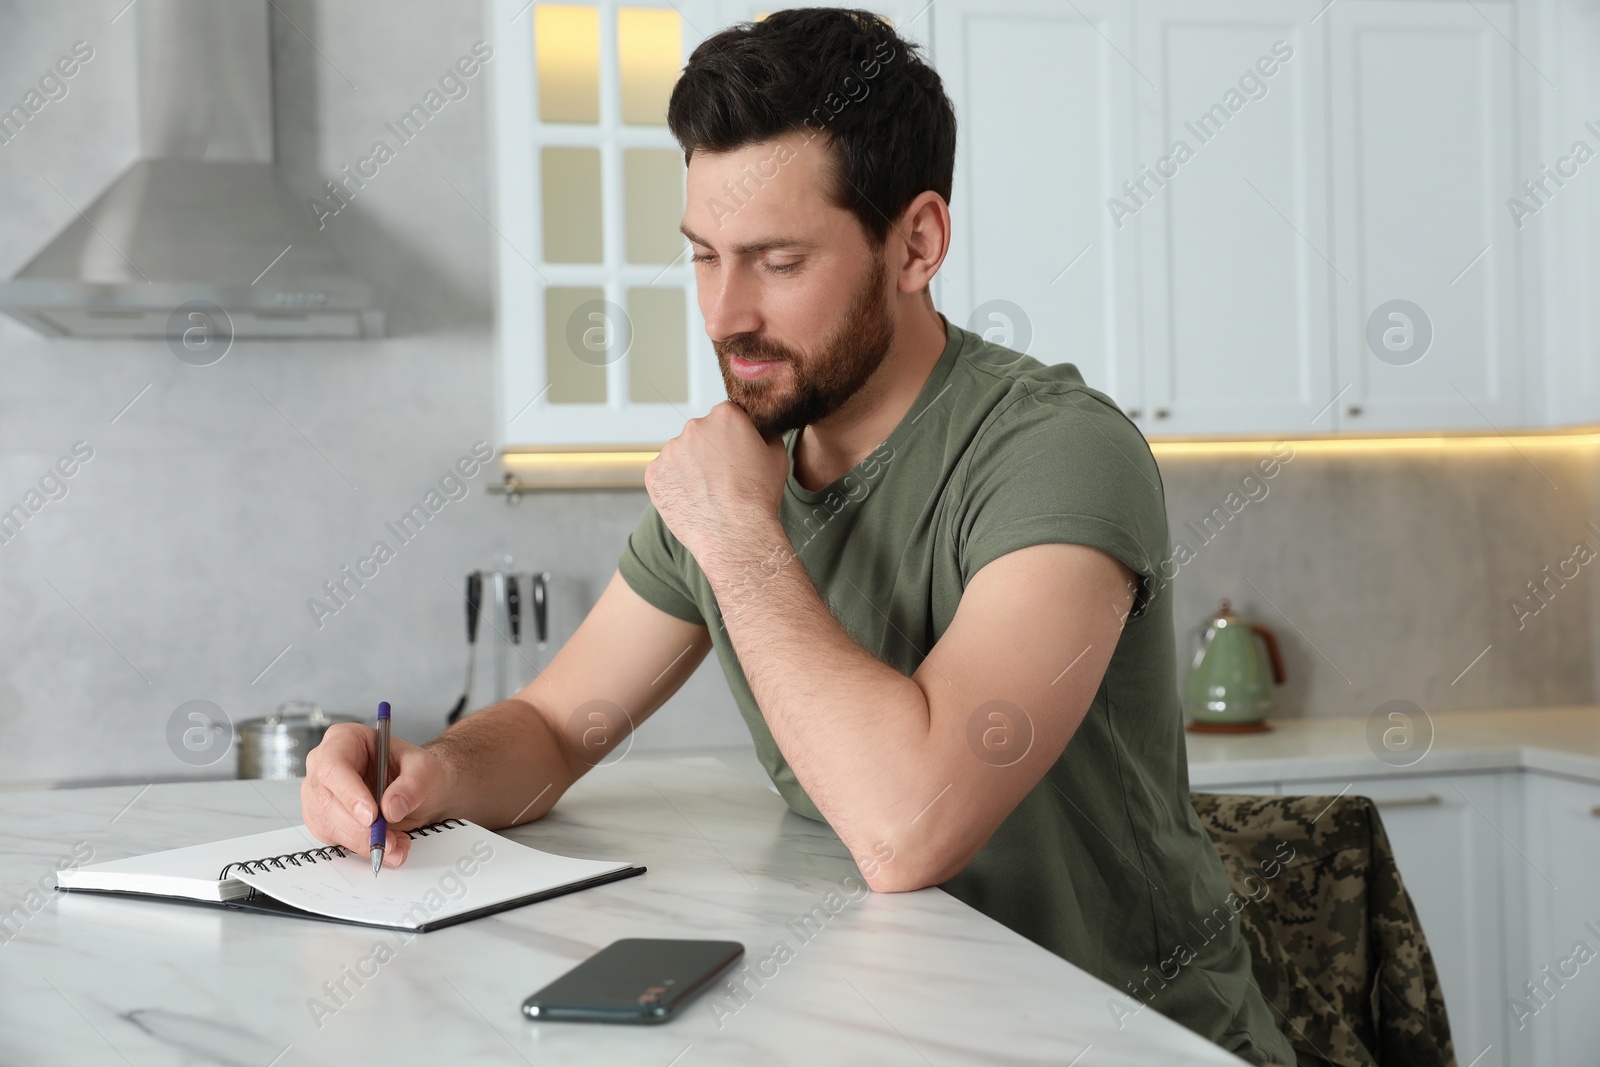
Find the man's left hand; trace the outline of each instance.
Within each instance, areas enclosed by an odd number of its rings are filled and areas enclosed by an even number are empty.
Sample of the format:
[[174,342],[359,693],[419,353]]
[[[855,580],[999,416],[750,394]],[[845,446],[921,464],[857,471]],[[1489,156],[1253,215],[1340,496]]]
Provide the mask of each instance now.
[[716,405],[706,416],[690,420],[679,435],[665,444],[658,456],[647,466],[645,483],[652,502],[668,528],[706,570],[711,563],[716,544],[776,518],[790,465],[781,435],[764,440],[742,408],[726,400]]

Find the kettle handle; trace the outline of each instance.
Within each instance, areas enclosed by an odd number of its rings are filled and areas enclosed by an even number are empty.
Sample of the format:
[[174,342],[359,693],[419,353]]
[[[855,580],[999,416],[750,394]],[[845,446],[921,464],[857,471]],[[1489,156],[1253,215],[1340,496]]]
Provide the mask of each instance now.
[[1281,685],[1286,682],[1286,672],[1280,647],[1275,635],[1271,630],[1260,624],[1251,623],[1251,629],[1262,638],[1268,650],[1275,684]]

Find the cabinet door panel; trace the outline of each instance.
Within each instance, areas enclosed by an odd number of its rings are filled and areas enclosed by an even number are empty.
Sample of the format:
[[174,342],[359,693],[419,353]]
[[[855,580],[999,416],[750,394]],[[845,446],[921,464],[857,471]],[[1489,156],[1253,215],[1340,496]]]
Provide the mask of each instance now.
[[1539,175],[1545,186],[1537,201],[1516,190],[1524,205],[1517,230],[1527,247],[1543,249],[1542,276],[1530,293],[1529,308],[1543,311],[1546,409],[1552,423],[1600,423],[1600,298],[1600,163],[1594,159],[1578,164],[1576,146],[1581,141],[1590,151],[1600,146],[1600,25],[1600,6],[1581,0],[1554,0],[1537,8],[1536,17],[1544,22],[1547,42],[1533,61],[1549,75],[1549,83],[1523,67],[1519,84],[1538,96],[1539,124],[1534,157],[1517,177],[1519,182],[1532,179],[1533,164],[1548,168],[1563,184]]
[[[499,446],[508,450],[661,443],[726,396],[700,314],[683,241],[675,234],[684,201],[682,155],[665,124],[663,85],[699,42],[700,30],[717,27],[713,0],[600,0],[592,5],[529,5],[522,0],[496,0],[486,9],[497,56],[491,67],[497,274],[497,414]],[[633,346],[637,326],[653,335]]]
[[942,272],[944,312],[952,320],[1050,364],[1072,362],[1091,386],[1108,393],[1126,408],[1139,407],[1133,312],[1135,247],[1129,234],[1116,232],[1105,204],[1131,165],[1132,70],[1126,6],[1100,0],[1065,5],[1053,0],[942,0],[933,7],[935,61],[957,113],[959,141],[951,209],[954,234]]
[[1503,983],[1505,952],[1502,941],[1501,833],[1517,834],[1502,808],[1500,775],[1411,776],[1386,779],[1285,781],[1285,795],[1364,795],[1376,801],[1403,881],[1413,901],[1433,955],[1446,1003],[1459,1063],[1484,1067],[1516,1063],[1507,1055]]
[[1119,192],[1141,244],[1141,313],[1151,431],[1159,433],[1313,432],[1332,428],[1327,414],[1332,382],[1323,25],[1314,3],[1238,0],[1226,4],[1188,0],[1153,0],[1138,5],[1139,169]]
[[1517,252],[1506,198],[1514,188],[1510,71],[1515,55],[1506,41],[1512,31],[1509,3],[1440,3],[1427,0],[1346,0],[1330,9],[1334,209],[1338,225],[1334,258],[1342,275],[1335,284],[1341,428],[1355,430],[1458,428],[1489,431],[1521,422],[1520,379],[1515,363]]
[[1523,844],[1527,862],[1515,861],[1513,871],[1526,887],[1529,922],[1527,949],[1510,966],[1506,1020],[1514,1036],[1532,1048],[1531,1062],[1548,1065],[1594,1063],[1600,1056],[1600,906],[1600,786],[1531,773],[1524,776],[1530,840]]

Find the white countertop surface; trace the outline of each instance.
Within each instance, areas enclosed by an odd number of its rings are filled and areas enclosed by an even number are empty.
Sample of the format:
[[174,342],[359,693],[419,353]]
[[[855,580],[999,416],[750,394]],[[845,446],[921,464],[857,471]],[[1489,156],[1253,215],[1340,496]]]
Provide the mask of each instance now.
[[[1191,782],[1196,789],[1291,779],[1356,779],[1386,776],[1512,770],[1536,770],[1600,783],[1600,706],[1561,707],[1433,713],[1425,716],[1432,729],[1432,745],[1423,750],[1424,720],[1402,724],[1383,716],[1375,723],[1364,717],[1272,720],[1273,729],[1265,733],[1237,735],[1186,734]],[[1386,749],[1380,738],[1390,726],[1416,731],[1408,752]]]
[[[403,940],[385,931],[164,902],[56,892],[0,937],[0,1046],[7,1062],[93,1064],[391,1065],[588,1063],[686,1067],[702,1064],[1049,1064],[1060,1065],[1235,1064],[1242,1062],[1150,1009],[1118,1024],[1110,1008],[1113,989],[934,888],[910,894],[846,894],[855,868],[831,830],[789,813],[779,798],[711,758],[633,758],[592,771],[545,820],[509,831],[511,837],[558,854],[632,860],[650,868],[645,875]],[[300,823],[297,782],[226,781],[0,794],[0,903],[9,908],[85,841],[97,862]],[[528,1022],[519,1011],[523,998],[611,941],[623,937],[697,937],[743,941],[752,971],[783,941],[791,954],[748,983],[743,1004],[719,985],[663,1027]],[[319,1026],[310,1005],[381,941],[394,953]],[[804,941],[785,923],[825,903],[831,890],[844,905]]]

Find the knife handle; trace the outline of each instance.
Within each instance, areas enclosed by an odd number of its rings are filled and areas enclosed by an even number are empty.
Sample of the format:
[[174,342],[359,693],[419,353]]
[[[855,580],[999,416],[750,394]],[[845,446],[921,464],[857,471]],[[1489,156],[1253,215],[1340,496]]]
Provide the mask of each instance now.
[[531,577],[530,583],[533,599],[533,609],[536,640],[541,647],[546,643],[548,635],[548,585],[551,577],[547,571]]
[[513,573],[506,576],[506,606],[509,628],[509,636],[513,644],[520,644],[521,621],[520,584],[517,575]]
[[469,574],[467,581],[466,609],[467,615],[467,632],[469,646],[475,643],[482,598],[482,574],[478,570]]

